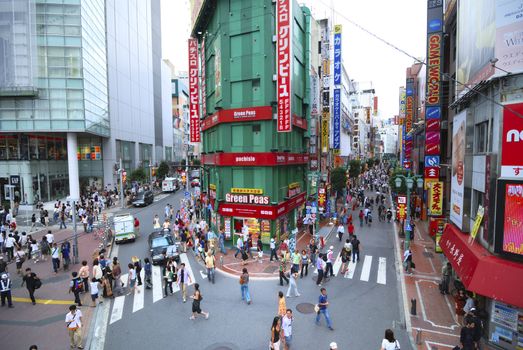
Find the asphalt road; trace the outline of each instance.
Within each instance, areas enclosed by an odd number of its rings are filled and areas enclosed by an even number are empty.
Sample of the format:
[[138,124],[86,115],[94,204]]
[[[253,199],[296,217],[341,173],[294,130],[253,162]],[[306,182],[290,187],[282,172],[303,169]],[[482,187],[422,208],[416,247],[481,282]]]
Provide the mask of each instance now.
[[[105,337],[104,348],[113,350],[124,349],[242,349],[267,349],[270,336],[270,325],[278,309],[277,294],[279,290],[286,292],[286,287],[281,287],[273,280],[250,280],[250,291],[253,302],[250,306],[242,302],[238,279],[217,272],[215,286],[207,282],[200,273],[203,269],[189,252],[187,259],[203,295],[202,310],[210,312],[210,318],[191,321],[191,302],[183,303],[180,292],[166,298],[160,297],[158,287],[145,291],[138,296],[124,296],[107,307],[107,329],[98,336]],[[309,276],[297,281],[301,296],[297,298],[287,298],[287,306],[293,309],[295,318],[293,326],[293,349],[329,349],[329,342],[336,341],[340,349],[374,350],[379,349],[385,328],[393,328],[393,322],[401,321],[400,310],[404,309],[400,299],[394,252],[393,224],[377,222],[377,210],[374,214],[375,220],[371,227],[359,227],[357,212],[353,213],[356,223],[356,233],[361,242],[361,260],[355,267],[353,274],[331,278],[324,286],[327,290],[330,304],[330,312],[335,331],[328,330],[322,317],[321,326],[315,325],[315,313],[301,313],[295,307],[302,303],[316,304],[320,292],[313,279],[316,275],[309,270]],[[144,233],[152,229],[152,220],[156,212],[162,218],[164,205],[169,202],[177,208],[183,195],[182,190],[145,208],[130,210],[138,216]],[[144,258],[147,251],[146,240],[144,234],[137,242],[119,246],[118,254],[123,267],[134,254]],[[394,331],[403,349],[411,349],[406,331],[395,327]],[[333,234],[327,246],[334,245],[336,257],[343,246]],[[189,295],[195,290],[190,286]]]

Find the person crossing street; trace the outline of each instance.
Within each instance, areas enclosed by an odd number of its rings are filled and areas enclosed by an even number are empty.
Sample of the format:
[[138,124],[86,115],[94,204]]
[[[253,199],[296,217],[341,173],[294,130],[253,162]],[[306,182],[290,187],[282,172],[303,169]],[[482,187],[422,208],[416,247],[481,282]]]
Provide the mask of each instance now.
[[334,330],[331,322],[330,315],[328,309],[329,305],[327,293],[325,288],[321,288],[320,291],[320,295],[318,301],[317,308],[318,310],[316,318],[316,324],[319,325],[320,323],[320,316],[323,314],[325,318],[327,325],[327,326],[330,330]]

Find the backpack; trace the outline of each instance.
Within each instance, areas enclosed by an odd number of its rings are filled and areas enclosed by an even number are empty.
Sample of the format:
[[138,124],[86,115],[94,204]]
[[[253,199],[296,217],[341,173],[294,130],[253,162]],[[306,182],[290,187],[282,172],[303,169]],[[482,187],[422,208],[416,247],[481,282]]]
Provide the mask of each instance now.
[[83,281],[78,278],[74,278],[76,279],[73,279],[73,291],[76,291],[83,290]]

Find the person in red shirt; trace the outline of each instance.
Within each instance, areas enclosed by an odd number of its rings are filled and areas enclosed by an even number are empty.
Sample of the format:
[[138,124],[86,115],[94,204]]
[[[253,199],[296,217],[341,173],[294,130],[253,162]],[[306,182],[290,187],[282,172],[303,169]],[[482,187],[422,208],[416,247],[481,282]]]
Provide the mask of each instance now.
[[353,221],[349,222],[348,228],[348,232],[351,237],[354,233],[354,226],[352,222]]

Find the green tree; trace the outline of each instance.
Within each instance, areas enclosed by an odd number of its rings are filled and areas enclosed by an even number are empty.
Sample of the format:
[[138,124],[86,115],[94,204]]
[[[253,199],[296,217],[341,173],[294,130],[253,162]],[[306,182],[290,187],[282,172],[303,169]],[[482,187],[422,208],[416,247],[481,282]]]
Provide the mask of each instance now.
[[369,160],[368,158],[366,162],[369,170],[370,169],[373,167],[375,160],[373,158],[369,158]]
[[130,175],[130,180],[132,181],[145,182],[147,178],[147,176],[144,168],[138,168],[134,170],[133,170],[131,174]]
[[182,167],[185,167],[186,165],[186,160],[187,159],[183,158],[180,163]]
[[201,165],[201,163],[200,159],[193,159],[192,164],[193,165],[197,166]]
[[162,161],[159,165],[157,170],[156,173],[156,174],[159,179],[163,179],[169,174],[169,170],[170,170],[169,166],[166,161]]
[[401,168],[397,168],[393,170],[392,175],[389,179],[389,183],[390,189],[394,192],[402,194],[406,194],[407,193],[407,189],[405,181],[402,178],[402,182],[400,188],[397,188],[395,183],[395,179],[396,175],[401,175],[405,176],[407,175],[407,171]]
[[346,187],[347,178],[346,175],[346,171],[345,169],[341,167],[337,167],[331,171],[331,182],[332,188],[333,190],[338,192],[338,194],[342,193],[344,188]]
[[357,178],[361,172],[361,165],[362,165],[360,160],[350,160],[349,165],[349,177],[352,178]]

